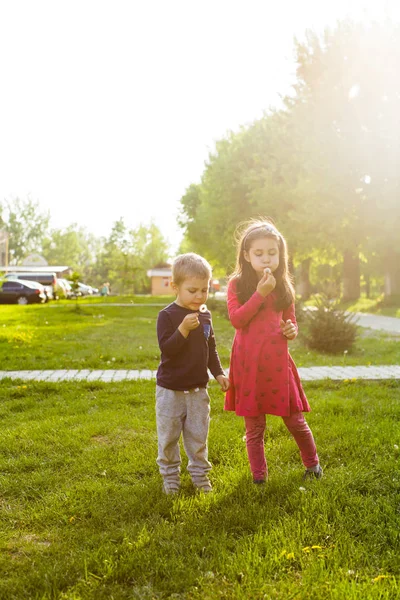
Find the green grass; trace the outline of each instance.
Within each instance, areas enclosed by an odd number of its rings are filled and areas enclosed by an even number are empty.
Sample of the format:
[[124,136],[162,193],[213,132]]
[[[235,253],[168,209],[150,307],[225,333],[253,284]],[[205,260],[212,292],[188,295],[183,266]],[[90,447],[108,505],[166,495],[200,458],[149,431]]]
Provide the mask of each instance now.
[[337,600],[394,599],[399,597],[400,489],[399,454],[400,382],[311,383],[304,385],[313,409],[308,417],[325,471],[323,480],[304,483],[297,449],[279,418],[270,417],[266,446],[271,480],[261,489],[251,483],[245,451],[242,419],[222,410],[223,398],[216,385],[211,385],[212,415],[209,444],[214,492],[208,496],[196,495],[185,471],[182,491],[176,499],[163,496],[156,466],[156,438],[154,412],[154,382],[49,384],[0,381],[0,410],[2,434],[0,438],[0,598],[10,600],[40,599],[99,600],[182,598],[187,599],[290,599]]
[[[67,302],[41,306],[31,305],[22,307],[0,305],[0,362],[2,370],[39,369],[156,369],[159,361],[159,351],[156,335],[156,322],[160,306],[145,306],[146,297],[141,297],[142,304],[137,303],[123,307],[114,306],[115,302],[104,306],[88,306],[83,303],[79,304],[79,311],[75,311],[75,303]],[[347,354],[333,355],[320,354],[310,350],[303,344],[301,336],[295,341],[290,343],[291,352],[298,366],[396,364],[400,363],[399,337],[359,328],[360,335],[352,351]],[[215,312],[213,318],[219,352],[223,366],[228,366],[234,331],[227,319]],[[300,333],[304,326],[300,323]]]

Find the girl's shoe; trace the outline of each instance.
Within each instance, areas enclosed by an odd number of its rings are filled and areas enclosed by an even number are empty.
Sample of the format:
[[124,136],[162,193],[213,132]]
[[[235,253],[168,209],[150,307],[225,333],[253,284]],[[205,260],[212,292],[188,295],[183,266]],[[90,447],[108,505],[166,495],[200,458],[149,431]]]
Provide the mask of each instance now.
[[317,466],[313,467],[307,468],[303,476],[303,479],[307,479],[312,478],[321,479],[323,476],[323,470],[319,463]]
[[266,482],[266,480],[264,479],[254,479],[253,482],[255,484],[265,484]]

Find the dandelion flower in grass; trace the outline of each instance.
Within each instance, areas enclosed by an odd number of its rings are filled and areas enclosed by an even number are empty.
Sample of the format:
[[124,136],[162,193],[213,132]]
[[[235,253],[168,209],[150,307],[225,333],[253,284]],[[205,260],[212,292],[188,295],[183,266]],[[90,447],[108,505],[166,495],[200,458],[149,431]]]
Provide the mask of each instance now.
[[294,559],[294,555],[295,556],[293,552],[289,553],[286,556],[287,559]]
[[302,550],[304,551],[302,552],[309,553],[311,552],[311,549],[308,545],[306,548],[305,546]]
[[380,575],[372,579],[372,582],[376,583],[377,582],[384,579],[390,578],[390,576],[388,575]]
[[286,550],[282,550],[282,552],[281,552],[279,557],[281,558],[282,557],[286,555],[287,553],[287,551]]
[[310,548],[315,549],[322,549],[323,547],[318,545],[314,545]]

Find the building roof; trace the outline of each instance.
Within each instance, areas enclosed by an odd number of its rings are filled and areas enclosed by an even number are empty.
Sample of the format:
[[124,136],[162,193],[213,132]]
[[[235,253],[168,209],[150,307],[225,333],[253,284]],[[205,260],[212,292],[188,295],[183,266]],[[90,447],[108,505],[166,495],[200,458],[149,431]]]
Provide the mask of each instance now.
[[158,277],[156,276],[163,277],[172,277],[172,272],[171,268],[155,268],[147,271],[147,276],[150,277]]
[[48,266],[42,266],[38,265],[34,266],[27,266],[15,265],[1,266],[0,264],[0,272],[9,273],[54,273],[59,274],[64,273],[68,273],[72,271],[71,267],[65,266],[52,265]]

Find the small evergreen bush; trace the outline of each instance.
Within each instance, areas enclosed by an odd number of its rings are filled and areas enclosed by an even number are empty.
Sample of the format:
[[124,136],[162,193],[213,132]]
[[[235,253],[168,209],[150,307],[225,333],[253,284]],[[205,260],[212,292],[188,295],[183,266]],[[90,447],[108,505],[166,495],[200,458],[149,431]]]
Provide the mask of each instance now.
[[324,295],[317,296],[317,304],[316,308],[308,310],[306,314],[307,332],[305,335],[307,345],[312,349],[322,352],[335,354],[350,350],[354,344],[357,334],[357,327],[355,321],[355,315],[349,314],[338,308],[339,300],[335,301]]
[[304,323],[305,317],[305,306],[301,296],[297,295],[296,294],[295,303],[295,312],[297,324],[301,324]]
[[217,299],[214,297],[209,296],[207,300],[207,306],[210,311],[211,311],[212,315],[214,314],[218,314],[227,318],[229,318],[228,313],[227,307],[227,303],[226,299]]

